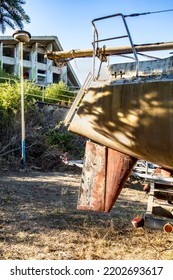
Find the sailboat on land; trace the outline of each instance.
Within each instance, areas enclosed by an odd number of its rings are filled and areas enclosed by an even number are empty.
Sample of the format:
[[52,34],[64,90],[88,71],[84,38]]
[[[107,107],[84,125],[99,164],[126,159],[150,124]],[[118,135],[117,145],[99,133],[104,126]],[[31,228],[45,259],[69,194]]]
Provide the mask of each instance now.
[[[94,19],[92,22],[94,30],[93,49],[85,50],[54,52],[47,53],[48,58],[58,61],[63,61],[77,57],[89,57],[93,56],[93,73],[88,76],[68,114],[65,121],[70,131],[82,135],[88,139],[86,147],[81,186],[78,204],[78,208],[82,209],[109,212],[112,208],[126,181],[131,173],[133,167],[139,159],[154,163],[168,170],[173,170],[173,55],[163,59],[150,57],[147,61],[138,61],[138,54],[159,50],[173,50],[173,42],[134,45],[126,21],[126,16],[122,14],[115,14],[113,15]],[[120,17],[123,21],[127,34],[122,36],[104,39],[100,39],[96,24],[98,21],[113,17]],[[133,54],[134,58],[134,62],[119,63],[109,65],[106,80],[99,79],[102,63],[106,61],[108,56],[113,55],[127,55]],[[130,46],[124,46],[107,48],[98,46],[102,41],[119,39],[125,37],[129,38]],[[97,75],[95,73],[95,61],[97,57],[100,61],[100,66]]]

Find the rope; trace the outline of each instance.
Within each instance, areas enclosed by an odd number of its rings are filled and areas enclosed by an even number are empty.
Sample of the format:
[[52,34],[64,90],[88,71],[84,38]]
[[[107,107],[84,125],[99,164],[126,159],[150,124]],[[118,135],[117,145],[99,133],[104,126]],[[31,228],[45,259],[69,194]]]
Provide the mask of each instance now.
[[78,72],[78,68],[76,60],[74,55],[75,51],[76,50],[71,50],[74,61],[77,72]]
[[164,10],[151,12],[137,13],[126,15],[123,16],[126,17],[133,17],[145,15],[152,14],[160,13],[167,12],[172,12],[173,10],[173,9],[168,9],[170,10]]

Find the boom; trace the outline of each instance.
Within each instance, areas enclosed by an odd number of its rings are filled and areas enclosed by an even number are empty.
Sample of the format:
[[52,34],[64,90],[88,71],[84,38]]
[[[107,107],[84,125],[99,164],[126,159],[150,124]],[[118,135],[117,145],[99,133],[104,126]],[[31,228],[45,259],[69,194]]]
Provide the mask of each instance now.
[[[80,58],[85,57],[91,57],[94,55],[98,57],[106,57],[112,55],[119,55],[132,53],[133,51],[131,46],[122,46],[118,47],[107,47],[99,48],[96,50],[96,54],[95,55],[94,53],[93,49],[76,50],[62,51],[57,51],[53,52],[49,51],[46,54],[47,58],[51,60],[55,60],[60,61],[68,59]],[[168,50],[173,49],[173,42],[161,42],[159,43],[144,44],[138,45],[134,45],[135,47],[136,52],[146,52],[151,51]]]

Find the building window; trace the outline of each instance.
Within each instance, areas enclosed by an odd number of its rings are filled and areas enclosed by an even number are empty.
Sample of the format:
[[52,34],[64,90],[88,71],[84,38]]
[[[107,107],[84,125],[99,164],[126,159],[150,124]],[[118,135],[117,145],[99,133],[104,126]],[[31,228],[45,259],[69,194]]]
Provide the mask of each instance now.
[[61,78],[60,74],[54,73],[53,74],[53,83],[60,83],[58,82],[62,79]]
[[47,63],[47,59],[45,58],[43,53],[37,53],[37,62],[46,64]]
[[38,76],[37,79],[37,83],[41,85],[45,84],[46,80],[45,81],[45,77],[41,76]]
[[29,68],[25,68],[24,66],[24,72],[23,70],[24,74],[24,79],[29,80],[30,80],[30,69]]
[[3,56],[11,57],[14,58],[14,47],[12,46],[4,46],[3,49]]
[[45,70],[41,70],[39,68],[37,72],[39,76],[40,75],[43,76],[41,75],[46,76],[46,71]]
[[31,61],[31,55],[29,51],[24,50],[23,53],[23,59],[26,60]]
[[37,82],[40,84],[44,84],[46,81],[46,71],[42,70],[39,70],[38,68],[37,75]]
[[14,65],[7,64],[3,64],[3,69],[6,73],[13,74],[14,74]]

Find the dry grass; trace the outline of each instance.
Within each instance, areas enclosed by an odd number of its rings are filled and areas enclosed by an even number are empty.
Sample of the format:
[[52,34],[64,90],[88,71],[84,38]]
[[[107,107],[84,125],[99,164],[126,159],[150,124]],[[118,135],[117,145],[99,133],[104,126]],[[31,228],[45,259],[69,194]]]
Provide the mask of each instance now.
[[142,186],[136,182],[132,184],[127,184],[120,195],[118,200],[110,213],[100,213],[80,211],[76,210],[78,190],[80,183],[80,175],[71,173],[54,173],[44,174],[38,173],[2,175],[0,182],[0,259],[23,259],[58,260],[67,259],[79,260],[130,259],[166,259],[168,260],[173,258],[173,235],[158,231],[143,228],[135,229],[131,226],[131,219],[146,212],[147,196],[142,190]]

